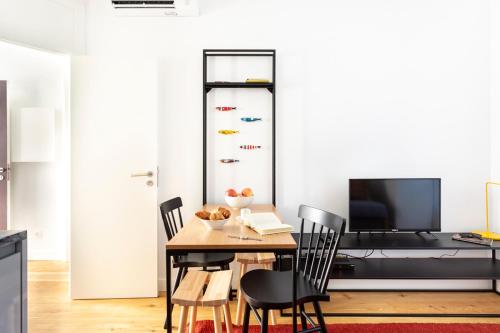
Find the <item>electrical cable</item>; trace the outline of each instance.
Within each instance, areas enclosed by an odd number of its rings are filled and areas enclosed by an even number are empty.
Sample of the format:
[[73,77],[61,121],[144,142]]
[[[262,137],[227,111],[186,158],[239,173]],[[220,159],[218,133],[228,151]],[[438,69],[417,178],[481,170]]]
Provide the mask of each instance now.
[[447,256],[450,257],[454,257],[458,254],[460,250],[458,249],[452,254],[442,254],[441,256],[437,257],[432,257],[430,258],[436,259],[440,259]]
[[[449,254],[447,253],[443,254],[438,257],[425,257],[428,259],[441,259],[444,257],[455,257],[460,251],[460,249],[457,249],[453,254]],[[380,251],[381,255],[382,255],[386,258],[392,258],[394,257],[390,257],[384,253],[382,249]],[[410,259],[415,257],[403,257],[406,259]]]
[[383,251],[383,249],[380,249],[380,251],[381,255],[382,255],[386,258],[390,258],[390,257],[386,255]]
[[[337,255],[341,256],[345,256],[351,258],[361,260],[363,260],[369,257],[373,254],[375,250],[374,249],[368,250],[370,249],[367,249],[364,255],[360,257],[352,255],[345,253],[338,253]],[[368,251],[371,251],[369,254]]]

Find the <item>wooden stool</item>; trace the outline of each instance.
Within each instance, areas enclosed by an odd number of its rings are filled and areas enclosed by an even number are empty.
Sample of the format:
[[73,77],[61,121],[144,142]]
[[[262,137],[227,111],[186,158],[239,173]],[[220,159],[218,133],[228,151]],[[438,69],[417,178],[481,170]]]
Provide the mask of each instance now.
[[[221,308],[223,308],[227,333],[233,333],[233,328],[229,306],[229,300],[228,298],[230,290],[232,275],[232,271],[227,270],[210,273],[205,271],[188,271],[186,275],[172,297],[172,303],[181,306],[178,333],[185,333],[188,313],[188,308],[190,308],[189,329],[189,333],[195,333],[196,322],[197,306],[213,307],[213,312],[215,333],[222,333],[221,312]],[[206,289],[203,293],[203,291],[206,284]]]
[[[264,269],[273,270],[273,264],[276,260],[274,253],[236,253],[236,261],[240,263],[240,279],[247,271],[249,264],[262,264]],[[236,318],[236,325],[241,325],[242,316],[245,307],[245,303],[244,299],[241,294],[241,289],[242,288],[238,287],[238,300]],[[272,325],[276,325],[276,317],[274,311],[271,310],[270,313],[271,321]]]

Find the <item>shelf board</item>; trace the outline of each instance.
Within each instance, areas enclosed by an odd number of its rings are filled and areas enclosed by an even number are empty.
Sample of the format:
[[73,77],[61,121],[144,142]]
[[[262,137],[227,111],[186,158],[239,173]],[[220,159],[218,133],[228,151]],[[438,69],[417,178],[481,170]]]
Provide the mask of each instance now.
[[[356,233],[346,233],[341,239],[340,250],[369,250],[373,249],[377,250],[381,249],[386,250],[474,250],[485,251],[500,250],[500,241],[493,242],[492,247],[453,240],[451,236],[455,233],[437,233],[417,235],[413,233],[375,233],[373,234],[363,233],[358,236]],[[306,233],[304,235],[303,244],[308,244],[310,236],[310,234]],[[293,234],[296,241],[299,239],[299,234]]]
[[274,83],[257,83],[235,82],[208,82],[204,85],[206,92],[208,92],[214,88],[265,88],[269,90],[271,93],[274,89]]
[[454,233],[432,233],[432,235],[423,234],[419,235],[412,233],[392,233],[382,234],[384,233],[372,234],[362,233],[359,237],[354,233],[346,233],[341,239],[340,247],[344,250],[380,249],[395,250],[483,250],[490,251],[494,249],[500,249],[500,242],[493,242],[492,247],[453,240],[452,237]]
[[434,279],[485,280],[500,279],[500,260],[494,260],[490,258],[442,258],[438,259],[430,258],[369,258],[363,260],[355,259],[351,259],[347,261],[341,261],[341,263],[347,262],[355,265],[354,270],[338,270],[333,272],[332,279]]

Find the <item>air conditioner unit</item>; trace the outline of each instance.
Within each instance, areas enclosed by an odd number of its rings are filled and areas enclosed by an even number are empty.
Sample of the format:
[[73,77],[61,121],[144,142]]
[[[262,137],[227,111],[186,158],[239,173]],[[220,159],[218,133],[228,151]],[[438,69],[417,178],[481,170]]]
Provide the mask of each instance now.
[[150,16],[169,17],[198,16],[199,12],[198,0],[151,0],[147,1],[131,0],[110,0],[115,12],[119,16]]

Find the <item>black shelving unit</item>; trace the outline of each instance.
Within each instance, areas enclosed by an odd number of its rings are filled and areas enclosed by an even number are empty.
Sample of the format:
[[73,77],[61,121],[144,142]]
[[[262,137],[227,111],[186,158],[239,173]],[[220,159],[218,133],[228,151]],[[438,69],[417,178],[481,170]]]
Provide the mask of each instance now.
[[216,88],[264,88],[268,89],[271,93],[274,91],[274,84],[272,83],[256,83],[236,82],[207,82],[205,85],[205,92],[207,93],[211,91],[211,89]]
[[[276,145],[276,124],[275,120],[276,112],[276,51],[273,49],[204,49],[203,52],[203,204],[207,204],[207,111],[207,96],[212,89],[245,89],[249,88],[256,89],[267,89],[272,95],[272,143],[271,147],[272,153],[272,204],[276,206],[276,155],[275,151]],[[209,57],[272,57],[272,81],[268,83],[225,82],[227,81],[207,82],[207,61]]]

